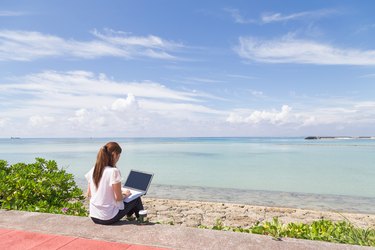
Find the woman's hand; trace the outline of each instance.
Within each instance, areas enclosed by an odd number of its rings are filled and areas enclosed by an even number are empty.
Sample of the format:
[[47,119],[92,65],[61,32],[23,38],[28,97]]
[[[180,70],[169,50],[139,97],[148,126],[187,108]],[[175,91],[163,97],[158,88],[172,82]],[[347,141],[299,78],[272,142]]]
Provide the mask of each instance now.
[[125,197],[126,198],[130,196],[131,194],[130,190],[124,189],[122,189],[122,193]]

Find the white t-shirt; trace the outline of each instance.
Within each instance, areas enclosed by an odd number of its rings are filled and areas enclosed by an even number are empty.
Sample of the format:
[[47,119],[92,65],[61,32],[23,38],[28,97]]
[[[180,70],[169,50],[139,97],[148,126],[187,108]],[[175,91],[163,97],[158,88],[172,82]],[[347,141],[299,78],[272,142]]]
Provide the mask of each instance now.
[[97,189],[94,183],[93,178],[93,174],[94,168],[91,169],[85,176],[88,182],[89,182],[91,194],[89,210],[89,216],[92,217],[103,220],[108,220],[113,218],[119,211],[124,209],[124,205],[123,201],[116,201],[112,184],[121,183],[121,179],[122,181],[120,170],[115,167],[106,166],[105,168]]

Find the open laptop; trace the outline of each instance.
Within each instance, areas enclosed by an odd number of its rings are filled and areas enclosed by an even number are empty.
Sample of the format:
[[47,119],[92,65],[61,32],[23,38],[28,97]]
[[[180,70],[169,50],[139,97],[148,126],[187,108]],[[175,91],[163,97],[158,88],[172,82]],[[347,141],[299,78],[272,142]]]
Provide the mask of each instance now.
[[147,192],[153,177],[153,173],[148,173],[135,170],[131,170],[122,188],[124,190],[130,190],[131,194],[130,196],[123,200],[126,202],[129,202],[141,196],[146,194]]

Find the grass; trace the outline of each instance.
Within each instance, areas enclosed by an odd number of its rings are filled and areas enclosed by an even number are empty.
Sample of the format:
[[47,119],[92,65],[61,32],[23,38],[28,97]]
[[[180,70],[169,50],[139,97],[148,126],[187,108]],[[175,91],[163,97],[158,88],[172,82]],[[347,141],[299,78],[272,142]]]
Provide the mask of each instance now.
[[277,240],[281,240],[286,237],[292,238],[324,241],[328,242],[348,244],[364,246],[375,246],[375,230],[369,228],[365,229],[356,227],[347,220],[335,222],[325,219],[314,221],[311,223],[292,223],[284,224],[277,217],[273,217],[272,221],[268,221],[256,224],[249,228],[233,227],[224,226],[220,220],[217,220],[215,225],[211,227],[201,225],[199,228],[203,228],[217,230],[231,231],[235,232],[252,233],[271,236]]

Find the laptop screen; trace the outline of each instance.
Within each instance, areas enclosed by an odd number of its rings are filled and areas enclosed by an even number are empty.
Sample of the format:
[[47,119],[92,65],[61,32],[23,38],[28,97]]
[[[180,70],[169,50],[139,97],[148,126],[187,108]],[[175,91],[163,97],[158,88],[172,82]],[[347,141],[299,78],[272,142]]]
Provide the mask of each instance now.
[[125,187],[131,188],[139,190],[144,191],[146,192],[151,181],[152,180],[153,174],[136,171],[135,170],[131,170],[125,183],[124,186]]

